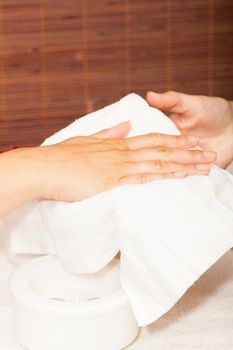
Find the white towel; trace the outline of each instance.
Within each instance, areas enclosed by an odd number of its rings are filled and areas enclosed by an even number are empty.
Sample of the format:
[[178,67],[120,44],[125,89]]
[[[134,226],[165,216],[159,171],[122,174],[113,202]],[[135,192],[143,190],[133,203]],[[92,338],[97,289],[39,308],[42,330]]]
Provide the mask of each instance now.
[[[143,326],[153,322],[174,305],[186,290],[218,259],[233,246],[233,177],[228,173],[214,166],[209,176],[191,176],[185,179],[156,181],[149,184],[124,186],[76,203],[53,202],[45,201],[33,203],[18,211],[6,220],[10,236],[11,252],[15,254],[56,254],[67,270],[75,273],[95,272],[108,263],[120,249],[121,253],[121,264],[120,277],[122,286],[130,301],[139,325]],[[76,135],[88,135],[126,120],[130,120],[132,125],[130,136],[152,132],[180,134],[172,122],[158,110],[152,108],[141,98],[133,93],[118,102],[78,120],[48,139],[44,144],[52,144]]]

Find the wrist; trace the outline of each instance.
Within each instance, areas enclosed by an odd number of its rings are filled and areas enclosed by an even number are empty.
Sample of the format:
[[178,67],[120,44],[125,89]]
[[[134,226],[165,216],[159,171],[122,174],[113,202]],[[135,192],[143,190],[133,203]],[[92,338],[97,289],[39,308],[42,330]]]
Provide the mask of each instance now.
[[57,147],[49,146],[43,146],[39,147],[34,147],[28,151],[28,157],[27,157],[29,161],[28,165],[32,176],[28,180],[31,187],[31,195],[29,200],[42,199],[54,199],[54,194],[59,192],[62,182],[60,183],[61,172],[62,168],[61,165],[66,155],[63,155],[62,149]]
[[17,150],[14,154],[15,158],[18,158],[18,166],[20,170],[19,173],[19,178],[23,195],[25,202],[44,198],[43,197],[43,189],[46,176],[46,164],[43,158],[40,153],[40,147],[32,147],[28,148],[24,148]]
[[0,190],[4,205],[2,206],[0,215],[2,216],[6,215],[15,209],[32,200],[39,199],[41,190],[41,180],[43,175],[42,166],[36,159],[36,148],[23,148],[0,154],[0,178],[1,186]]

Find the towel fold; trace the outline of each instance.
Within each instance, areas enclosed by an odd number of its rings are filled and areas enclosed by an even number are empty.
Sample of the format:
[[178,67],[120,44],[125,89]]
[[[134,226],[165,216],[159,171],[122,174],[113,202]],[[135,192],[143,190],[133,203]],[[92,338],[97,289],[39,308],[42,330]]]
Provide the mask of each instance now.
[[[144,326],[154,321],[171,308],[190,286],[218,259],[233,246],[233,176],[213,165],[209,176],[191,176],[184,179],[162,180],[140,185],[129,185],[114,189],[77,203],[41,201],[32,203],[17,211],[6,220],[5,225],[8,229],[10,250],[12,254],[56,254],[66,269],[74,273],[93,273],[104,266],[120,251],[121,257],[120,280],[123,288],[129,299],[139,325]],[[117,124],[125,120],[130,120],[132,127],[129,136],[155,132],[170,134],[180,134],[174,124],[161,112],[148,106],[147,102],[135,94],[130,94],[115,104],[77,120],[45,141],[44,145],[55,143],[76,135],[88,135]]]

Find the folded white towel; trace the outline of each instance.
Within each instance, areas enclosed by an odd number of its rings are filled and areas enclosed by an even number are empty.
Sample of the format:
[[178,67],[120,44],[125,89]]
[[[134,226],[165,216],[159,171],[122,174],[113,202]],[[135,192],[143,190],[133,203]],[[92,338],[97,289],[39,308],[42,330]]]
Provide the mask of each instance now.
[[[18,211],[6,221],[12,238],[10,242],[12,254],[56,254],[69,271],[78,273],[95,272],[109,262],[120,249],[121,253],[121,266],[120,277],[122,286],[130,301],[139,325],[145,325],[154,321],[169,309],[193,283],[205,271],[233,245],[233,177],[228,173],[214,166],[209,176],[192,176],[184,179],[156,181],[149,184],[124,186],[93,197],[78,203],[51,202],[47,201],[33,203]],[[48,139],[44,144],[52,144],[76,135],[88,135],[126,120],[130,120],[132,125],[130,136],[152,132],[180,134],[173,123],[159,111],[150,107],[143,99],[133,93],[118,102],[78,120]]]

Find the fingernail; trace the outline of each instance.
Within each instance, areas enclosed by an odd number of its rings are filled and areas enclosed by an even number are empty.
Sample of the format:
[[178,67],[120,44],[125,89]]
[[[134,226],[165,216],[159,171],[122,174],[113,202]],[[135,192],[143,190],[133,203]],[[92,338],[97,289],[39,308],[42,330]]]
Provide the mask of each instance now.
[[214,159],[212,160],[216,159],[216,153],[214,152],[208,151],[204,151],[203,153],[204,157],[210,159]]
[[210,165],[208,164],[199,164],[195,166],[197,167],[196,168],[199,170],[210,170]]
[[174,176],[180,178],[188,176],[187,175],[187,173],[185,171],[181,170],[182,171],[178,171],[174,172]]
[[199,141],[199,137],[193,136],[189,136],[187,137],[189,142],[194,143],[198,143]]

